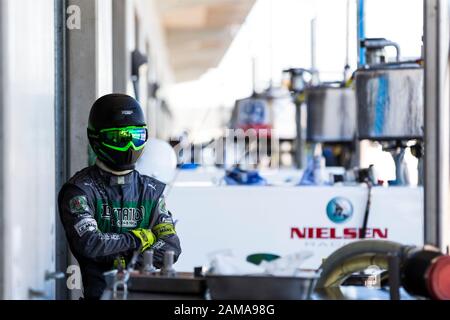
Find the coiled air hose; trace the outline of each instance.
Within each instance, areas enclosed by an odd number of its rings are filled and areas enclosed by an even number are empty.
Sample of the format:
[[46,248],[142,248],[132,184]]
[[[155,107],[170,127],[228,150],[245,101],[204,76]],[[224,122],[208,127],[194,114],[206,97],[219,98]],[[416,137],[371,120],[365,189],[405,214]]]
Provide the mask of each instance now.
[[404,246],[396,242],[375,240],[361,240],[363,241],[354,242],[344,246],[333,253],[321,264],[321,276],[318,281],[316,287],[321,288],[335,287],[339,286],[353,273],[363,270],[372,265],[376,265],[387,270],[388,262],[388,253],[401,253]]
[[450,300],[450,256],[442,254],[437,248],[430,249],[420,248],[413,246],[406,246],[392,241],[374,240],[363,240],[346,245],[336,251],[327,258],[321,265],[321,275],[316,286],[317,289],[330,288],[337,288],[352,274],[363,270],[374,265],[384,269],[388,269],[390,255],[395,254],[399,259],[401,284],[408,293],[428,298],[442,300]]

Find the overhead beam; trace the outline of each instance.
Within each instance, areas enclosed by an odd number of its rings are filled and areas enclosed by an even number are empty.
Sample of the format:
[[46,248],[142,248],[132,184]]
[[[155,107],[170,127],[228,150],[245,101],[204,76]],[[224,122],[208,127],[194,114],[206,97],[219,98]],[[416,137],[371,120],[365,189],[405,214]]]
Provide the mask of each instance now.
[[210,68],[216,67],[229,47],[237,31],[244,21],[256,0],[157,0],[157,6],[161,16],[162,24],[165,30],[169,56],[176,79],[192,80],[196,78],[186,79],[187,75],[201,75]]
[[158,0],[157,3],[158,11],[163,14],[171,11],[185,8],[189,8],[195,6],[205,6],[213,4],[231,4],[238,5],[244,2],[253,2],[256,0]]
[[220,29],[211,29],[196,31],[187,30],[179,31],[168,31],[166,35],[166,40],[170,50],[171,49],[178,46],[177,50],[181,47],[188,46],[193,43],[200,43],[212,41],[218,42],[227,39],[232,39],[234,35],[230,29],[226,28],[222,28]]
[[191,29],[214,28],[226,27],[231,24],[241,24],[247,15],[253,4],[253,1],[245,1],[238,4],[230,4],[212,3],[208,5],[202,5],[190,7],[186,7],[175,9],[162,15],[162,22],[166,29]]

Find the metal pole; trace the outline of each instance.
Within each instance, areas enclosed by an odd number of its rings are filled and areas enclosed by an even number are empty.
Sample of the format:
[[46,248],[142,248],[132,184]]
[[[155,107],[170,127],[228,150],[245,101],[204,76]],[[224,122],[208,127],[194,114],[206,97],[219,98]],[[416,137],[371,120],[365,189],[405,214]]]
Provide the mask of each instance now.
[[346,7],[346,42],[345,63],[344,68],[343,81],[346,82],[350,77],[350,63],[349,58],[350,52],[349,54],[350,42],[350,0],[347,0]]
[[450,160],[450,105],[449,100],[450,96],[449,61],[450,27],[449,0],[425,0],[424,5],[424,39],[425,79],[424,98],[425,108],[424,121],[425,141],[424,174],[425,198],[424,229],[425,243],[432,244],[444,250],[450,242],[449,236],[450,216],[449,200],[450,190],[450,176],[449,172]]
[[256,58],[257,57],[253,56],[251,61],[252,65],[252,91],[253,89],[252,95],[255,94],[256,94]]
[[[66,80],[67,86],[66,90],[67,104],[68,132],[68,143],[69,175],[72,175],[88,165],[88,141],[86,133],[90,108],[98,96],[98,87],[97,83],[98,75],[97,42],[98,35],[97,30],[97,0],[66,0],[66,6],[74,5],[80,8],[81,16],[81,26],[79,30],[67,30],[66,35]],[[70,292],[71,299],[78,299],[81,294],[81,290],[74,290]],[[75,259],[71,257],[70,264],[76,264]]]
[[[4,194],[5,196],[4,187],[4,157],[0,155],[0,299],[5,299],[5,287],[4,283],[5,273],[5,269],[4,262],[7,258],[5,256],[5,215]],[[4,126],[3,119],[4,109],[4,77],[5,73],[4,69],[4,55],[0,54],[0,124],[3,129]],[[7,19],[4,8],[8,4],[4,1],[0,1],[0,52],[4,52],[4,45]],[[0,154],[4,156],[4,134],[0,134]]]
[[75,5],[80,8],[81,16],[81,26],[79,30],[68,30],[66,34],[67,52],[66,56],[67,60],[67,97],[69,125],[69,174],[72,175],[88,165],[88,140],[86,134],[88,119],[90,108],[98,96],[97,74],[98,70],[97,47],[97,1],[71,0],[67,0],[67,6]]
[[127,37],[129,36],[127,33],[127,1],[125,0],[114,0],[112,3],[112,10],[113,20],[112,29],[113,34],[112,39],[113,45],[113,92],[127,94],[127,85],[131,78],[131,53],[128,49],[127,44]]
[[[68,136],[67,131],[68,125],[67,121],[66,84],[66,59],[65,26],[66,16],[65,12],[66,4],[66,0],[54,0],[55,20],[55,149],[56,153],[55,156],[56,177],[55,186],[57,196],[63,184],[67,181],[69,169],[68,164]],[[55,256],[55,270],[63,272],[67,271],[68,261],[68,249],[64,229],[59,218],[58,210],[56,210],[55,225],[56,230],[55,235],[56,239]],[[68,291],[65,281],[56,281],[56,300],[66,300],[68,297]]]
[[296,130],[295,153],[295,159],[296,165],[298,169],[302,169],[304,166],[303,157],[304,149],[305,145],[303,139],[304,139],[303,135],[302,120],[302,110],[301,110],[303,102],[300,102],[298,97],[299,96],[295,95],[295,116]]
[[311,30],[310,28],[311,34],[311,69],[313,72],[317,71],[316,51],[316,31],[317,19],[315,16],[311,21]]
[[365,65],[366,61],[365,60],[365,53],[366,49],[365,48],[361,46],[361,42],[365,39],[365,0],[357,0],[357,37],[358,59],[358,68]]
[[388,262],[389,282],[390,300],[401,300],[400,291],[401,282],[400,278],[400,259],[398,255],[398,253],[389,253],[388,256]]

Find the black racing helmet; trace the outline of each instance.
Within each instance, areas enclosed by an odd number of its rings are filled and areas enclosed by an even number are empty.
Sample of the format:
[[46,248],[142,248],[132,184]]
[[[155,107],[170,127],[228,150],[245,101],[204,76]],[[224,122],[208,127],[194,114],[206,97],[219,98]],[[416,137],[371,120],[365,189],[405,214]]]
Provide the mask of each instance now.
[[148,137],[148,132],[143,112],[139,103],[133,98],[127,95],[121,94],[108,94],[98,99],[93,105],[90,112],[87,131],[90,144],[97,157],[106,165],[110,168],[116,171],[121,171],[134,169],[135,164],[141,155]]

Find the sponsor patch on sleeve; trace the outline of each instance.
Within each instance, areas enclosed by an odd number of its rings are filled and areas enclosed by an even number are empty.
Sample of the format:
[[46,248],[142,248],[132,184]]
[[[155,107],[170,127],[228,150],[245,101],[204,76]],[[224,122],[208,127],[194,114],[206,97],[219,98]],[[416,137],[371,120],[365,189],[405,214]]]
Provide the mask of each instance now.
[[101,234],[100,237],[101,240],[106,241],[112,240],[116,241],[120,240],[120,235],[118,234],[110,234],[104,233],[106,234]]
[[150,247],[155,250],[159,250],[159,249],[163,248],[166,243],[161,239],[159,240],[155,243],[155,244]]
[[76,196],[69,201],[69,206],[71,213],[76,214],[87,212],[89,212],[89,208],[88,203],[86,196]]
[[160,214],[160,216],[158,218],[157,223],[159,224],[166,223],[170,224],[174,224],[173,220],[169,212],[167,215],[164,215]]
[[81,237],[85,234],[90,231],[96,231],[97,229],[97,223],[95,219],[91,218],[85,218],[76,223],[74,227],[79,236],[80,237]]

